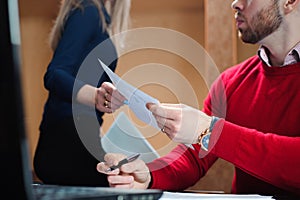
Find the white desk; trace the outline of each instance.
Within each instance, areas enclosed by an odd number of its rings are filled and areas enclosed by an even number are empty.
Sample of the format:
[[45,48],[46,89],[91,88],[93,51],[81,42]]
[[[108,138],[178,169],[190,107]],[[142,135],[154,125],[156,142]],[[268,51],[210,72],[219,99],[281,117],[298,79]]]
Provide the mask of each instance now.
[[193,199],[210,200],[222,200],[226,199],[243,200],[251,200],[258,199],[263,200],[272,199],[272,196],[251,195],[244,195],[224,194],[208,194],[194,193],[190,193],[170,192],[164,192],[160,200],[173,200],[180,199],[189,200]]

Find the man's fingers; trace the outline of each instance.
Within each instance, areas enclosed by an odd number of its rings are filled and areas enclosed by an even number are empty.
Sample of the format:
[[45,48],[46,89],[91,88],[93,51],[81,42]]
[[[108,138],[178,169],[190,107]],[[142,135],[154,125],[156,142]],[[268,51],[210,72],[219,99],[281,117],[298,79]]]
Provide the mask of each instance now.
[[111,171],[107,170],[111,167],[109,166],[104,162],[100,162],[102,163],[98,163],[96,169],[97,167],[97,171],[101,173],[111,175],[115,175],[119,174],[119,169]]
[[144,161],[137,159],[139,160],[136,160],[132,162],[130,162],[121,166],[121,171],[124,173],[130,174],[135,173],[143,173],[147,171],[148,171],[148,169],[145,164]]
[[115,176],[108,176],[108,179],[106,179],[110,182],[108,183],[115,185],[130,184],[134,182],[134,177],[129,175],[117,175]]
[[[173,120],[175,115],[176,117],[181,111],[180,107],[176,106],[167,106],[170,104],[159,104],[147,103],[146,106],[149,110],[149,111],[153,113],[153,115],[159,116],[168,119]],[[171,103],[170,105],[172,105]]]
[[114,165],[119,164],[117,163],[126,157],[126,156],[122,154],[112,153],[107,153],[106,155],[105,153],[104,159],[106,163],[106,164],[110,165]]

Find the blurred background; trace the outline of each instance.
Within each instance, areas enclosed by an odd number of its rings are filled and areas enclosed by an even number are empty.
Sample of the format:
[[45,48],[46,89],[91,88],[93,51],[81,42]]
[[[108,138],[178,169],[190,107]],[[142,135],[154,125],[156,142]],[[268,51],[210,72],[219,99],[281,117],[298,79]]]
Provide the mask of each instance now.
[[[220,72],[233,65],[256,53],[257,46],[244,44],[239,41],[234,26],[233,13],[230,7],[232,0],[216,0],[212,1],[206,0],[153,0],[149,1],[145,0],[132,0],[131,19],[132,17],[132,28],[153,27],[159,27],[174,30],[186,35],[204,47],[214,61]],[[60,0],[33,0],[29,1],[23,0],[19,0],[21,31],[22,63],[22,77],[24,92],[26,125],[28,134],[31,157],[33,157],[39,134],[39,126],[47,93],[43,86],[43,76],[45,72],[52,55],[51,49],[48,44],[48,35],[59,8]],[[170,67],[184,76],[189,82],[196,93],[197,105],[192,105],[201,108],[203,99],[207,96],[208,89],[200,75],[195,72],[192,65],[181,57],[165,51],[149,49],[144,49],[137,51],[131,52],[120,57],[116,73],[121,76],[137,66],[144,65],[148,63],[156,63]],[[227,193],[230,192],[233,168],[230,164],[223,160],[219,159],[206,176],[190,189],[197,190],[221,190]],[[162,102],[177,103],[179,102],[188,104],[188,97],[186,102],[179,101],[172,89],[161,86],[153,85],[145,85],[141,89],[157,98]],[[153,147],[159,150],[161,155],[167,153],[174,145],[163,133],[159,133],[147,138]],[[114,119],[114,116],[106,114],[104,117],[103,133],[107,131]],[[133,120],[143,133],[147,134],[142,124],[132,116]],[[179,92],[185,93],[184,87],[180,88],[180,81],[178,83]]]

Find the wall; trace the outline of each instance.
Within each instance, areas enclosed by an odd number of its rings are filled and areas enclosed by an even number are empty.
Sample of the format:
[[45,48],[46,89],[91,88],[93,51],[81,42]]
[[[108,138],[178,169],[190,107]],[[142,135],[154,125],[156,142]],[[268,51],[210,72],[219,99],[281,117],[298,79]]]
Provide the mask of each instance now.
[[[48,35],[54,19],[58,10],[59,0],[32,0],[30,1],[20,0],[21,31],[23,68],[23,83],[25,94],[25,101],[26,123],[30,145],[31,156],[33,156],[39,134],[38,127],[41,119],[43,108],[47,95],[47,93],[43,86],[43,76],[47,66],[51,58],[52,53],[47,43]],[[154,0],[148,1],[132,0],[132,22],[133,28],[148,27],[162,27],[178,31],[188,36],[199,43],[200,45],[204,45],[204,6],[203,1],[195,0],[184,1],[164,0]],[[174,103],[181,102],[186,103],[192,106],[201,108],[202,102],[206,95],[208,90],[201,76],[197,75],[192,65],[183,58],[172,53],[155,49],[142,49],[144,50],[134,51],[122,56],[119,61],[117,72],[120,76],[125,76],[137,66],[142,66],[151,63],[161,64],[169,66],[188,80],[192,88],[197,91],[196,95],[197,103],[191,102],[185,92],[185,88],[182,88],[180,82],[177,81],[176,89],[171,89],[163,86],[153,85],[142,85],[141,89],[154,96],[162,102],[169,102]],[[232,166],[223,160],[219,160],[204,179],[198,182],[192,189],[224,190],[226,192],[230,192],[231,180],[233,171]],[[131,115],[138,128],[144,133],[155,148],[160,150],[161,155],[165,154],[176,144],[172,142],[162,133],[158,133],[154,135],[148,132],[154,131],[148,129],[141,123]],[[244,44],[238,42],[238,61],[255,53],[254,49],[248,50]],[[103,131],[105,133],[114,119],[114,115],[105,114],[104,118]],[[141,79],[152,76],[155,77],[159,72],[153,72],[153,74],[147,74],[140,77]],[[178,99],[178,91],[183,94],[186,98]],[[165,77],[169,79],[173,77]]]
[[20,0],[19,3],[20,10],[21,36],[22,60],[23,86],[24,90],[25,112],[25,121],[29,138],[31,155],[33,155],[38,137],[38,129],[47,93],[43,86],[43,76],[47,66],[52,56],[51,51],[48,45],[48,35],[54,19],[58,10],[59,0],[50,0],[46,1],[34,0],[28,1],[24,0]]

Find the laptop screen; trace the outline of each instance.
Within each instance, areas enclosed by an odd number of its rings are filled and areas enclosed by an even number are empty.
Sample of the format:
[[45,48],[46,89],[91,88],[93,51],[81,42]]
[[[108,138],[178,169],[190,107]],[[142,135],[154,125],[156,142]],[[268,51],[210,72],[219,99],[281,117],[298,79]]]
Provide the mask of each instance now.
[[0,101],[1,110],[0,115],[0,148],[1,164],[0,166],[1,188],[3,192],[7,192],[12,199],[26,199],[30,198],[31,194],[27,194],[27,191],[24,186],[30,186],[31,176],[29,172],[29,166],[28,159],[26,159],[28,149],[27,148],[27,143],[25,139],[24,117],[22,99],[22,93],[20,75],[21,68],[20,53],[20,35],[18,1],[16,0],[0,0],[0,28],[1,32],[0,43],[0,94],[1,94]]

